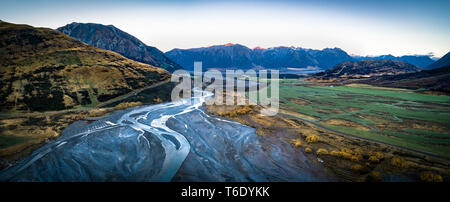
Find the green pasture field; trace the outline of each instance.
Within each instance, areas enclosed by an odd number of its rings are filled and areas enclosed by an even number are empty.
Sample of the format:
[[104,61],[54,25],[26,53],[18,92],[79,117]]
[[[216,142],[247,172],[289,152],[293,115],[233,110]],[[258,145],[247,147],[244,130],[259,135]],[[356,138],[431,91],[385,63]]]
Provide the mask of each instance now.
[[[343,86],[315,86],[304,81],[296,79],[286,79],[280,81],[280,109],[292,111],[314,117],[313,121],[327,128],[361,137],[383,142],[445,157],[450,159],[450,96],[420,94],[412,90],[384,88],[358,84]],[[347,121],[355,123],[366,129],[346,125],[333,125],[325,123],[329,119]]]

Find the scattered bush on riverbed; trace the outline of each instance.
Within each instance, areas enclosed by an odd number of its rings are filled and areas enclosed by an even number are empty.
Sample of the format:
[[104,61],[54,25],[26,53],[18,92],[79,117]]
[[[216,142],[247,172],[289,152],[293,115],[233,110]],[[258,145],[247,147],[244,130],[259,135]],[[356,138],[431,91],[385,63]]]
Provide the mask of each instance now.
[[293,141],[292,139],[292,143],[296,146],[294,147],[301,147],[302,145],[302,143],[300,139],[295,139]]
[[341,152],[334,150],[330,152],[331,157],[332,156],[339,157],[341,156]]
[[358,162],[362,160],[362,155],[358,154],[353,155],[354,152],[352,150],[345,148],[344,148],[340,150],[342,151],[337,151],[335,150],[330,152],[330,155],[337,157],[346,159],[351,160],[355,162]]
[[373,151],[369,152],[369,161],[373,163],[379,163],[383,158],[384,160],[384,154],[383,154],[380,152],[371,152]]
[[308,147],[306,149],[305,147],[305,152],[308,153],[312,153],[312,149]]
[[328,154],[328,150],[323,148],[320,148],[316,151],[317,155],[327,155]]
[[364,158],[360,155],[352,155],[351,158],[352,161],[355,162],[359,162]]
[[380,173],[376,171],[372,171],[372,173],[371,171],[367,177],[366,176],[366,181],[373,182],[378,182],[382,181],[382,177],[381,173]]
[[160,98],[158,97],[152,100],[157,103],[161,103],[164,101]]
[[118,110],[123,109],[124,109],[128,108],[142,105],[142,102],[123,102],[119,104],[114,107],[114,109]]
[[358,148],[354,149],[353,153],[356,155],[363,155],[364,153],[362,149]]
[[315,143],[319,141],[319,137],[316,135],[310,135],[306,137],[306,141],[309,143]]
[[407,162],[405,161],[406,160],[400,157],[393,157],[391,162],[393,166],[394,166],[401,169],[407,168],[408,166]]
[[240,107],[239,107],[235,110],[236,114],[241,115],[249,114],[249,113],[253,111],[252,106],[248,105]]
[[428,182],[442,182],[443,180],[442,176],[429,171],[425,171],[420,174],[420,177],[421,181]]
[[92,109],[94,110],[90,110],[88,113],[88,116],[91,117],[99,117],[104,115],[108,113],[109,111],[105,109]]
[[346,148],[342,148],[341,151],[341,152],[351,154],[353,154],[353,151],[350,149]]
[[380,161],[380,159],[375,156],[370,156],[368,160],[370,162],[375,163],[379,163]]
[[242,115],[251,114],[249,113],[253,112],[253,105],[244,105],[246,106],[242,106],[235,108],[233,111],[229,112],[219,112],[218,114],[219,116],[230,117],[237,117],[238,115]]
[[352,156],[354,156],[350,153],[341,151],[340,153],[341,157],[345,158],[346,159],[352,159]]
[[384,155],[380,152],[373,152],[369,155],[377,156],[375,157],[381,160],[384,158]]
[[364,168],[359,164],[353,164],[355,165],[351,165],[353,166],[351,167],[354,172],[359,172]]

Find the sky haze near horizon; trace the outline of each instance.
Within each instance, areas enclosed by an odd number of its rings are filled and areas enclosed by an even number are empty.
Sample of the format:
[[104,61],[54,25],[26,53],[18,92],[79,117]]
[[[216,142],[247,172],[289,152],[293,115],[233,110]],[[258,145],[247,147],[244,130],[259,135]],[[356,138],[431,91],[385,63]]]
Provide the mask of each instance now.
[[148,45],[156,47],[165,52],[175,48],[183,49],[230,43],[238,43],[253,48],[259,46],[263,48],[282,46],[291,46],[316,49],[339,47],[351,55],[378,55],[391,54],[395,56],[417,54],[422,55],[433,54],[439,58],[450,51],[450,11],[450,0],[418,1],[410,0],[384,1],[328,0],[306,1],[283,0],[277,1],[266,0],[258,1],[254,0],[246,1],[193,0],[145,1],[141,0],[121,1],[116,0],[110,1],[102,0],[60,1],[2,0],[0,10],[0,19],[9,22],[56,29],[72,22],[111,24],[136,37]]

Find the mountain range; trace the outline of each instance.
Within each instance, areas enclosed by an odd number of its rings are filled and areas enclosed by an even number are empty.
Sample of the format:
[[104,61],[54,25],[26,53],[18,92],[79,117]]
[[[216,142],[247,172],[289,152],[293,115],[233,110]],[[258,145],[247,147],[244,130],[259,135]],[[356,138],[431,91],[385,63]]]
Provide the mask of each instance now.
[[91,23],[74,23],[58,28],[58,30],[83,42],[94,46],[100,48],[113,51],[133,60],[154,66],[163,68],[171,72],[177,69],[182,69],[193,70],[193,61],[203,61],[203,68],[239,68],[248,69],[252,68],[259,69],[300,68],[313,67],[317,67],[325,70],[330,68],[339,63],[350,61],[359,61],[369,59],[388,59],[392,60],[403,61],[425,69],[432,69],[427,67],[435,61],[428,56],[416,55],[400,56],[398,57],[390,55],[372,56],[351,56],[341,49],[337,48],[327,48],[320,50],[308,49],[296,47],[286,47],[282,46],[264,49],[259,47],[252,49],[242,45],[229,43],[224,45],[217,45],[206,47],[187,49],[173,49],[165,54],[156,48],[145,44],[135,37],[119,29],[112,25],[106,25]]
[[431,69],[434,67],[430,66],[430,65],[435,62],[434,60],[429,57],[431,56],[425,55],[412,55],[398,56],[398,57],[388,54],[390,55],[372,56],[354,56],[353,58],[358,61],[362,60],[373,59],[386,59],[399,61],[403,61],[425,69]]
[[58,31],[46,28],[36,28],[31,26],[0,22],[0,103],[2,103],[1,111],[40,111],[68,109],[83,106],[94,106],[98,103],[106,101],[140,88],[166,81],[171,77],[170,73],[163,69],[131,60],[111,51],[100,49],[82,42]]
[[343,78],[367,78],[376,76],[391,75],[396,75],[417,72],[423,69],[403,61],[397,61],[385,59],[368,59],[366,60],[350,62],[344,62],[334,66],[334,67],[322,72],[316,74],[314,75],[322,79]]
[[75,22],[56,29],[83,42],[94,46],[98,48],[114,51],[130,59],[154,66],[163,68],[171,72],[177,69],[181,69],[181,67],[170,59],[162,52],[156,48],[151,46],[148,46],[135,37],[119,29],[112,25],[106,25],[90,23],[75,23]]
[[353,61],[353,58],[344,51],[338,48],[328,48],[321,50],[316,50],[282,46],[267,49],[257,48],[251,49],[245,46],[238,44],[233,44],[229,43],[229,44],[198,48],[186,49],[176,49],[166,52],[167,56],[187,70],[193,70],[193,61],[203,61],[203,68],[241,68],[245,69],[256,68],[277,69],[282,68],[294,68],[319,67],[327,69],[339,63],[346,61]]
[[320,50],[308,49],[296,47],[286,47],[282,46],[264,49],[259,47],[252,49],[239,44],[228,43],[224,45],[217,45],[206,47],[187,49],[176,49],[166,52],[167,56],[187,70],[193,70],[193,61],[203,61],[203,68],[241,68],[246,69],[253,68],[270,69],[293,68],[298,68],[317,67],[326,70],[340,63],[345,62],[359,61],[369,59],[388,59],[398,61],[403,61],[419,67],[429,69],[428,66],[435,61],[428,56],[415,55],[396,57],[391,55],[375,56],[351,56],[339,48],[327,48]]

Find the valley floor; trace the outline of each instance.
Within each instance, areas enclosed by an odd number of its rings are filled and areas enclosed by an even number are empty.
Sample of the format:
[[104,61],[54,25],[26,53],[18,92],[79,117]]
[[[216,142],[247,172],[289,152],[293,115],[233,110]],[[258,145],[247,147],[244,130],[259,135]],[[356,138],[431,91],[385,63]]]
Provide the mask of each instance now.
[[[375,87],[366,85],[354,84],[343,86],[316,86],[312,83],[297,79],[283,79],[280,84],[280,112],[277,116],[269,117],[260,115],[261,106],[240,106],[206,105],[206,110],[210,113],[240,122],[255,129],[257,134],[264,139],[280,140],[282,144],[289,144],[299,156],[299,162],[307,158],[318,167],[323,167],[329,178],[344,181],[448,181],[450,174],[450,133],[450,96],[418,94],[411,90]],[[9,162],[13,162],[29,154],[35,149],[49,140],[58,137],[62,130],[70,124],[79,120],[91,121],[111,111],[118,102],[107,104],[106,109],[97,109],[89,111],[70,112],[24,117],[8,117],[0,120],[1,137],[0,154],[2,161],[2,168],[10,166]],[[159,102],[167,99],[154,99],[159,92],[146,92],[135,93],[119,102],[136,103],[143,100]],[[270,150],[270,145],[265,145],[265,149]]]
[[291,143],[293,147],[297,147],[319,163],[323,163],[332,175],[337,175],[339,179],[346,181],[382,180],[391,181],[411,181],[428,180],[427,176],[443,176],[446,180],[450,173],[449,148],[450,128],[449,121],[450,97],[433,95],[420,94],[410,90],[376,87],[367,85],[327,86],[316,86],[312,83],[296,79],[285,79],[280,82],[280,112],[278,116],[270,117],[260,116],[258,112],[242,113],[242,107],[209,106],[208,111],[233,119],[257,129],[257,133],[264,136],[275,136],[280,137]]
[[340,132],[354,135],[358,137],[364,138],[394,145],[449,159],[450,155],[450,96],[429,95],[417,93],[411,90],[377,87],[361,84],[350,84],[343,86],[314,86],[314,84],[293,80],[284,80],[280,86],[280,95],[281,109],[296,113],[295,115],[302,116],[317,124]]

